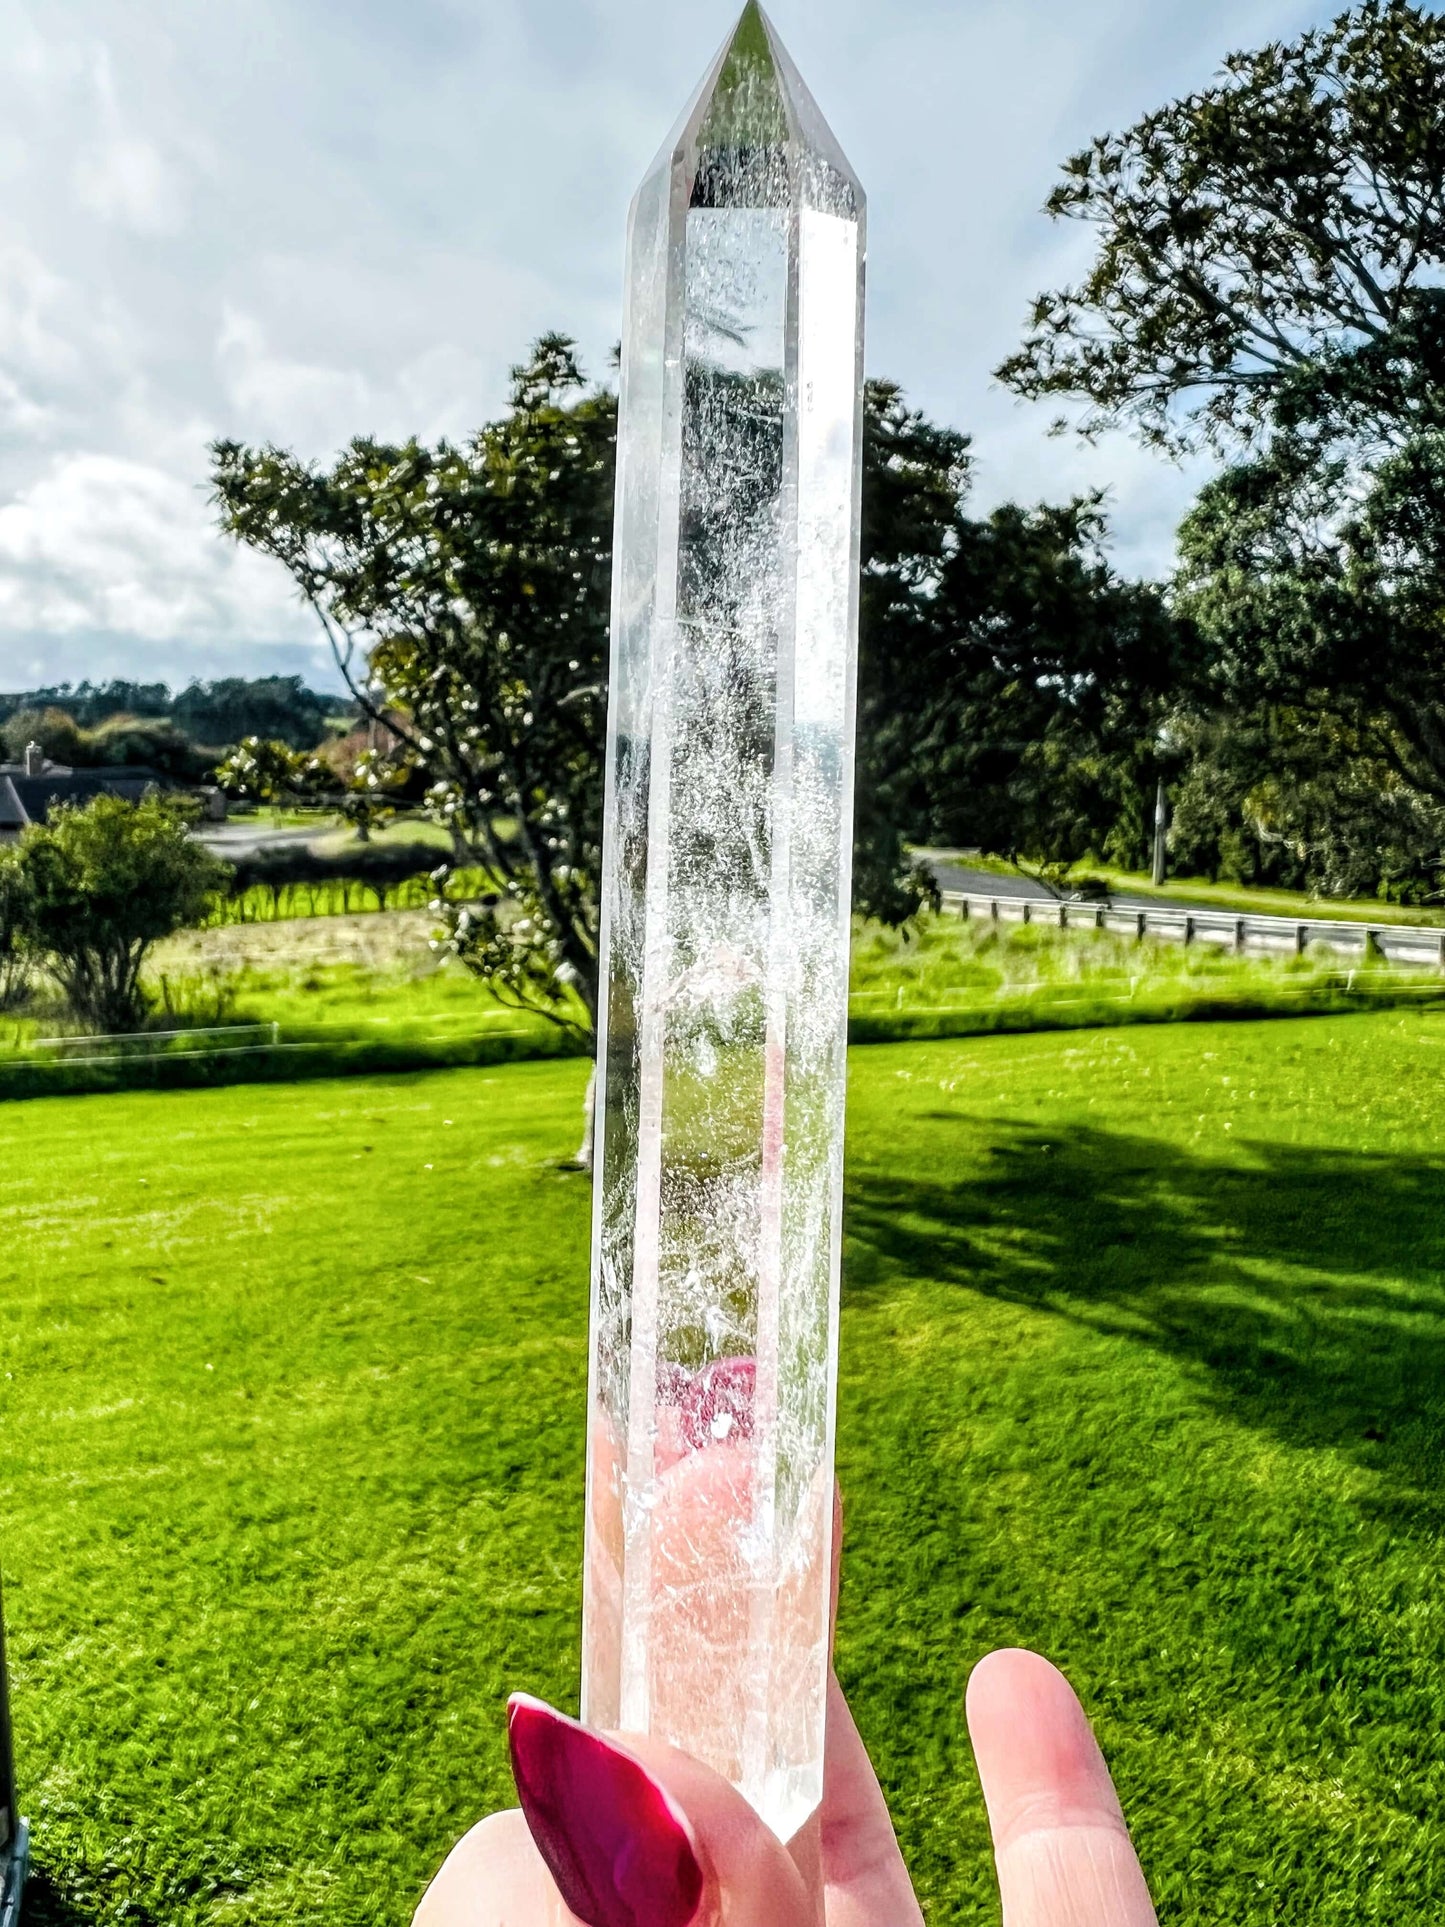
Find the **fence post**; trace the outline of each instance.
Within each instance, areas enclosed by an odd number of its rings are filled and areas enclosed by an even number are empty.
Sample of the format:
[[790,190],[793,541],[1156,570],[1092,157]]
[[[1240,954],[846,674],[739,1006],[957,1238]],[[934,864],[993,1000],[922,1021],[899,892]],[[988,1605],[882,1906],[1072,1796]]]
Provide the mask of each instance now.
[[3,1618],[3,1602],[0,1602],[0,1927],[16,1927],[28,1856],[28,1829],[19,1814],[14,1778]]
[[971,913],[971,905],[970,900],[966,894],[961,900],[960,916],[962,921],[969,921]]
[[1031,903],[1027,898],[1023,898],[1022,920],[1025,925],[1030,924],[1031,920]]
[[1058,923],[1060,929],[1068,929],[1068,908],[1067,903],[1060,901],[1058,908]]
[[1234,937],[1234,948],[1237,953],[1244,953],[1246,946],[1246,920],[1241,917],[1236,919]]
[[1295,940],[1295,951],[1297,956],[1303,956],[1307,948],[1308,939],[1307,926],[1303,923],[1296,925]]
[[1438,967],[1441,972],[1445,974],[1445,931],[1442,931],[1439,939],[1438,958]]
[[991,921],[998,923],[1000,915],[999,902],[996,896],[989,899]]
[[1145,937],[1147,928],[1147,913],[1141,910],[1136,913],[1136,940],[1142,942]]
[[1195,920],[1191,914],[1185,914],[1183,940],[1186,947],[1194,943],[1195,933]]
[[[1094,928],[1101,931],[1105,929],[1106,908],[1102,903],[1095,907],[1094,918]],[[1445,937],[1442,937],[1442,951],[1445,951]]]

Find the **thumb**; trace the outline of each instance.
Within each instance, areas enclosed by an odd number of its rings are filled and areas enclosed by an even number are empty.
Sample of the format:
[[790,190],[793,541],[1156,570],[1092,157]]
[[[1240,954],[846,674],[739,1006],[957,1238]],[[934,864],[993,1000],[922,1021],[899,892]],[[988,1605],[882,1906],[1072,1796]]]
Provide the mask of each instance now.
[[815,1927],[817,1913],[793,1859],[745,1799],[711,1769],[662,1742],[629,1735],[625,1742],[591,1731],[535,1699],[518,1695],[509,1704],[509,1738],[522,1813],[493,1816],[463,1842],[439,1875],[418,1916],[419,1927],[600,1927]]

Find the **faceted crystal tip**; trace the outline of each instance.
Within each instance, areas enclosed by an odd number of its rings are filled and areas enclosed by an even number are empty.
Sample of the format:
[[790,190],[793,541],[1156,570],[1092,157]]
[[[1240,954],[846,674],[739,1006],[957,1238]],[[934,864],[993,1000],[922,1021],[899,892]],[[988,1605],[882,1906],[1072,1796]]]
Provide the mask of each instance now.
[[862,218],[864,198],[858,179],[758,0],[750,0],[643,183],[680,165],[695,176],[694,204],[787,200],[782,181],[789,170],[803,169],[805,200]]
[[725,50],[699,134],[699,144],[705,148],[757,148],[787,142],[791,131],[785,102],[784,79],[779,69],[771,27],[756,0],[749,1]]

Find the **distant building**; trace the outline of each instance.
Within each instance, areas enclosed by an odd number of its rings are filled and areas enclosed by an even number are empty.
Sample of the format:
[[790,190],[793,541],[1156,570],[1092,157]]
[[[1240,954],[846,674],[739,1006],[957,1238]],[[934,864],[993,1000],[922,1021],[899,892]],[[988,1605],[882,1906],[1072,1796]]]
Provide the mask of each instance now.
[[27,745],[23,762],[0,765],[0,842],[13,841],[28,824],[46,822],[52,809],[67,803],[84,803],[101,794],[115,795],[139,803],[149,791],[169,786],[168,779],[152,769],[128,767],[79,771],[47,760],[38,744]]

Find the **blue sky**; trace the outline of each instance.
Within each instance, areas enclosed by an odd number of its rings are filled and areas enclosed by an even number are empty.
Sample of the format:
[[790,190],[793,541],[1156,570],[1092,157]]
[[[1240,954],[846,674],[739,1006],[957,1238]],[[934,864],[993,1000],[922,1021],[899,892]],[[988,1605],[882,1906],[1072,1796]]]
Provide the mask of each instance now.
[[[543,329],[570,330],[598,371],[619,329],[624,218],[632,189],[730,24],[734,6],[646,0],[247,0],[235,7],[176,0],[0,0],[0,687],[119,674],[326,673],[310,620],[279,571],[216,537],[205,501],[205,445],[216,434],[273,440],[320,457],[356,433],[458,435],[500,406],[508,368]],[[1278,0],[776,0],[769,11],[870,193],[869,367],[975,438],[978,504],[1108,487],[1121,567],[1162,570],[1176,517],[1199,479],[1115,436],[1092,448],[1047,436],[1052,409],[1025,407],[993,384],[990,370],[1017,342],[1030,296],[1078,269],[1083,237],[1038,212],[1062,159],[1088,139],[1209,78],[1228,49],[1292,33],[1333,10]]]

